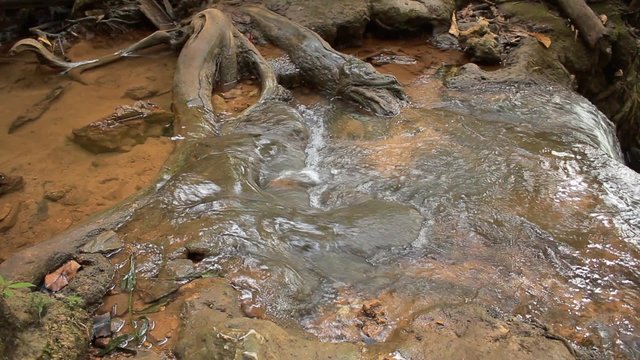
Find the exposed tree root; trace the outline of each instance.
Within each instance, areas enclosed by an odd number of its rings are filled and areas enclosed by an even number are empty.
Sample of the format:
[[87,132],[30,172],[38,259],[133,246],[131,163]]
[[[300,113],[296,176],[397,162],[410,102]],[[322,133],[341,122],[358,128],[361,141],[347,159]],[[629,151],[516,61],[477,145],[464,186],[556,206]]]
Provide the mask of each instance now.
[[28,123],[36,120],[39,118],[48,110],[52,103],[56,101],[64,91],[65,86],[60,85],[48,92],[46,96],[31,107],[23,114],[17,117],[11,124],[8,130],[8,133],[12,133],[24,125]]
[[74,62],[65,61],[52,53],[36,40],[32,39],[24,39],[16,43],[9,51],[10,55],[15,55],[27,51],[36,53],[41,63],[45,64],[53,68],[61,70],[65,73],[70,72],[78,78],[80,73],[86,70],[105,65],[133,55],[137,52],[157,45],[166,44],[175,47],[181,46],[191,33],[191,27],[184,27],[182,28],[165,31],[157,31],[152,34],[128,47],[117,52],[100,58]]
[[577,27],[581,36],[590,48],[606,51],[611,52],[611,46],[607,40],[607,31],[602,22],[584,0],[558,0],[559,5],[566,14]]
[[356,58],[336,51],[316,33],[277,14],[263,7],[255,6],[247,6],[243,10],[251,16],[254,22],[270,42],[279,47],[288,54],[294,64],[299,67],[306,80],[314,86],[331,94],[341,96],[360,105],[365,109],[380,115],[389,116],[397,115],[400,111],[402,103],[407,98],[397,80],[394,76],[378,73],[371,65]]
[[[161,44],[168,44],[175,47],[183,45],[177,62],[173,90],[173,110],[176,116],[175,132],[184,137],[167,161],[163,170],[151,186],[108,211],[89,219],[85,223],[36,246],[21,251],[0,264],[0,273],[9,279],[39,282],[46,273],[71,258],[80,247],[106,230],[118,230],[131,221],[144,221],[146,215],[166,205],[161,203],[163,198],[173,196],[172,191],[180,186],[181,175],[198,169],[211,181],[225,181],[217,178],[218,169],[211,169],[206,159],[224,156],[225,142],[211,141],[221,133],[211,101],[211,94],[215,85],[232,86],[243,72],[252,74],[261,80],[261,95],[259,101],[240,115],[238,131],[278,139],[282,137],[304,141],[306,133],[299,114],[282,101],[290,99],[290,94],[278,84],[275,72],[249,40],[244,37],[220,10],[209,9],[196,14],[189,25],[178,29],[157,32],[123,50],[101,58],[76,62],[70,62],[58,58],[34,40],[23,40],[15,45],[11,52],[31,51],[37,53],[43,63],[60,70],[80,72],[122,59],[140,50]],[[268,37],[288,51],[294,63],[301,67],[309,82],[333,95],[339,95],[381,115],[396,115],[406,97],[395,77],[378,73],[369,64],[335,51],[315,33],[264,9],[252,7],[246,9],[261,25]],[[303,146],[287,150],[299,153],[305,151]],[[278,133],[278,126],[284,127],[284,135]],[[258,185],[252,183],[247,185],[251,190]]]

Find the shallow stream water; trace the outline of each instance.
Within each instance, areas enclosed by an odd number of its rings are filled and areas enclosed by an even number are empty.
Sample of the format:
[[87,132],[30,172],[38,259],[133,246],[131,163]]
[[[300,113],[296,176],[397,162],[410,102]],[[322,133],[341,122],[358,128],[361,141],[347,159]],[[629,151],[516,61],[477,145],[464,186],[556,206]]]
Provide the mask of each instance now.
[[[640,264],[640,176],[623,164],[611,123],[584,98],[561,88],[544,85],[519,85],[444,87],[439,77],[422,68],[406,74],[407,64],[382,69],[400,73],[413,100],[398,117],[384,118],[363,114],[336,99],[322,100],[310,95],[293,104],[269,103],[241,120],[225,116],[225,134],[216,140],[199,144],[194,162],[163,184],[156,199],[118,231],[129,247],[112,259],[124,269],[130,253],[135,254],[139,279],[150,284],[142,296],[151,302],[203,273],[225,276],[239,292],[246,315],[296,323],[325,341],[383,341],[394,331],[428,308],[445,303],[478,303],[499,313],[514,314],[549,325],[552,330],[584,348],[619,357],[638,358],[640,351]],[[376,298],[384,304],[389,321],[376,332],[365,333],[354,324],[362,302]]]

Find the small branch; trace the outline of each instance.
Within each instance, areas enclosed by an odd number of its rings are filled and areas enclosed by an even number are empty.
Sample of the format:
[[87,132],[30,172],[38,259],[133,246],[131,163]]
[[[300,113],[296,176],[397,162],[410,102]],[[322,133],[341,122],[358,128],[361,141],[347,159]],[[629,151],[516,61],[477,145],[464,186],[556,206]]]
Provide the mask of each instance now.
[[44,98],[40,100],[26,111],[26,113],[17,117],[11,124],[9,128],[8,133],[10,134],[14,132],[19,128],[26,124],[26,123],[34,121],[38,119],[48,110],[52,103],[56,101],[60,97],[66,86],[60,85],[50,91]]
[[86,70],[105,65],[119,60],[126,57],[131,56],[137,52],[157,45],[165,44],[175,46],[181,44],[186,39],[186,35],[190,33],[190,29],[186,27],[169,31],[157,31],[143,39],[126,48],[100,58],[74,62],[65,61],[55,55],[36,40],[32,39],[24,39],[18,42],[10,49],[9,54],[14,55],[24,52],[35,52],[39,57],[40,62],[45,64],[53,68],[59,69],[66,73],[72,71],[77,75]]

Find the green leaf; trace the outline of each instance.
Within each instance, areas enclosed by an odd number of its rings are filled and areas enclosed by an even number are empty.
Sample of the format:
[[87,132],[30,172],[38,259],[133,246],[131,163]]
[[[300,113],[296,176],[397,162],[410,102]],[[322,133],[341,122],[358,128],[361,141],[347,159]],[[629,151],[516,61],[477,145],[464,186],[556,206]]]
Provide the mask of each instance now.
[[37,286],[33,284],[28,282],[16,282],[8,285],[7,288],[14,289],[18,289],[34,287]]
[[114,351],[119,348],[126,346],[129,341],[132,340],[133,336],[129,334],[124,334],[112,339],[104,349],[98,353],[98,356],[103,356],[108,354]]
[[8,284],[9,284],[9,280],[8,282],[4,277],[0,275],[0,287],[2,287]]
[[126,292],[131,293],[135,290],[136,286],[135,262],[133,253],[130,257],[130,264],[129,271],[126,273],[121,282],[121,289]]
[[171,299],[171,298],[167,296],[160,299],[141,310],[135,312],[136,315],[146,315],[159,312],[163,306],[165,306]]
[[141,317],[137,323],[135,336],[138,343],[138,345],[143,345],[142,344],[146,339],[148,333],[150,329],[150,320],[146,317]]

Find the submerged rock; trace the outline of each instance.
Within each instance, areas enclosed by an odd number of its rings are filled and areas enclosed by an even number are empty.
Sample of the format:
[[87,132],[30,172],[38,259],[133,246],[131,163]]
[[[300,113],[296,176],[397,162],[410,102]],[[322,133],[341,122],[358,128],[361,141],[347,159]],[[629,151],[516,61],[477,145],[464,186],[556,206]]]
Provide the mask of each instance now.
[[106,254],[111,253],[120,249],[125,245],[120,239],[117,233],[111,230],[108,230],[101,233],[80,248],[80,251],[84,253],[99,253]]
[[183,309],[183,319],[175,352],[178,358],[194,360],[205,359],[239,359],[313,359],[317,358],[330,359],[361,359],[360,351],[356,345],[348,343],[322,343],[303,333],[285,329],[270,321],[247,318],[239,311],[240,307],[236,291],[222,279],[204,279],[197,282],[203,291],[185,303]]
[[20,202],[12,206],[6,206],[0,209],[0,233],[6,232],[15,226],[17,222],[20,211],[22,206],[22,202]]
[[24,180],[22,176],[13,176],[7,175],[3,173],[0,173],[0,196],[12,192],[21,190],[24,186]]
[[264,5],[275,10],[290,19],[316,32],[327,41],[332,44],[342,46],[355,46],[360,45],[369,19],[369,10],[366,0],[359,0],[345,1],[339,0],[317,1],[295,0],[267,0]]
[[119,106],[114,113],[98,121],[81,128],[72,130],[71,140],[92,153],[114,152],[127,152],[133,146],[144,143],[148,137],[157,137],[169,135],[174,118],[173,113],[162,110],[154,104],[138,100],[133,106]]
[[424,0],[416,1],[394,0],[373,0],[370,2],[371,10],[371,16],[375,23],[386,29],[404,31],[416,31],[427,28],[431,28],[448,27],[449,22],[451,15],[455,8],[455,1],[445,0]]

